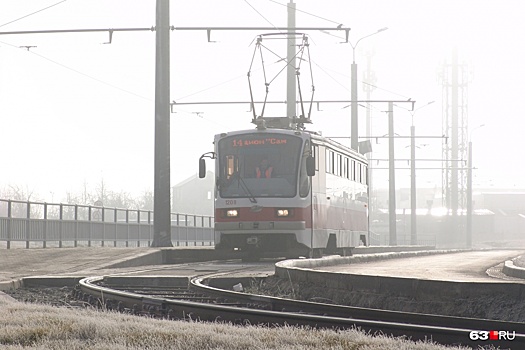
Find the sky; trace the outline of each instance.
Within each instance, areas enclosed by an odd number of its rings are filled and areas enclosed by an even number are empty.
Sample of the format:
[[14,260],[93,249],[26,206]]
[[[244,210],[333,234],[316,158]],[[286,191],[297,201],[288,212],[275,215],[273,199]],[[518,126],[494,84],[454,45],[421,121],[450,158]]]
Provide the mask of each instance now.
[[[355,59],[358,66],[359,99],[365,99],[362,81],[371,54],[370,68],[377,79],[371,98],[375,100],[415,100],[414,125],[418,136],[439,136],[443,134],[443,85],[439,77],[445,63],[451,63],[454,48],[465,71],[469,136],[473,144],[474,188],[502,188],[525,189],[525,167],[518,156],[525,147],[524,129],[525,121],[520,112],[523,92],[525,47],[520,37],[525,31],[522,2],[517,0],[401,0],[397,1],[295,0],[297,8],[296,23],[302,27],[336,27],[340,24],[351,29],[348,43],[342,43],[341,32],[308,32],[316,100],[350,100],[352,47],[358,40],[385,27],[389,29],[359,41],[355,49]],[[2,153],[0,188],[13,185],[36,192],[41,200],[60,202],[67,192],[81,192],[85,186],[95,188],[103,180],[107,188],[136,195],[153,188],[155,33],[151,31],[114,32],[110,45],[108,32],[91,33],[0,35],[0,149]],[[254,50],[254,40],[262,31],[213,31],[209,43],[205,31],[176,30],[171,33],[171,100],[178,102],[249,101],[247,75]],[[149,28],[155,25],[155,1],[137,0],[2,0],[0,4],[0,32],[59,29]],[[178,105],[171,116],[171,185],[197,174],[199,156],[213,149],[213,134],[253,127],[248,104],[238,105]],[[286,0],[170,1],[170,23],[176,27],[285,27],[287,19]],[[313,107],[311,130],[320,131],[326,136],[347,137],[350,133],[350,109],[344,104],[327,103]],[[442,139],[420,137],[416,142],[418,159],[442,159]],[[386,103],[369,106],[372,118],[372,135],[381,136],[387,133]],[[399,104],[394,111],[396,135],[409,136],[412,119],[407,104]],[[418,170],[417,186],[441,189],[441,169]],[[376,187],[388,188],[387,161],[374,161]],[[410,184],[408,162],[398,161],[396,186],[407,188]],[[284,101],[284,79],[278,78],[271,86],[269,100]],[[401,138],[395,140],[396,159],[410,158],[409,140]],[[373,140],[373,159],[387,159],[387,139]],[[303,92],[309,98],[311,83],[307,66],[302,66]],[[286,55],[285,41],[267,42],[282,58]],[[274,105],[265,114],[284,117],[286,105]],[[365,108],[359,107],[359,135],[365,135]],[[418,167],[441,168],[440,161],[419,161]],[[253,89],[257,97],[263,97],[264,87],[260,78]],[[266,63],[273,69],[280,66],[274,56],[268,56]],[[251,70],[254,76],[262,74],[258,61]]]

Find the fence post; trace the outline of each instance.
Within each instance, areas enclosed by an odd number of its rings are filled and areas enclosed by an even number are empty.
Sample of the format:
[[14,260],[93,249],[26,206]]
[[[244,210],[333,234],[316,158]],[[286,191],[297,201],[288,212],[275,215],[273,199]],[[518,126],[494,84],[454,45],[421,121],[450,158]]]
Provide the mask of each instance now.
[[188,234],[188,216],[189,215],[185,214],[185,220],[186,234],[186,238],[185,245],[188,246],[189,235]]
[[77,247],[78,243],[78,206],[76,203],[74,209],[75,228],[74,246],[75,247]]
[[92,218],[92,209],[91,205],[89,206],[88,207],[88,213],[89,229],[88,246],[89,247],[91,247],[92,233],[92,225],[93,227]]
[[126,218],[127,234],[126,243],[126,247],[129,247],[129,209],[126,209]]
[[106,235],[105,224],[105,209],[103,206],[101,211],[102,213],[101,217],[102,221],[102,224],[103,230],[102,237],[101,246],[104,247]]
[[8,200],[8,217],[7,236],[7,249],[10,249],[11,241],[11,230],[12,212],[12,204],[11,200]]
[[197,246],[197,222],[196,224],[197,219],[197,215],[194,215],[193,217],[194,231],[193,229],[194,237],[194,246]]
[[59,229],[59,248],[62,248],[62,242],[63,224],[63,206],[62,202],[59,206],[59,218],[60,222]]
[[48,215],[47,210],[48,206],[47,203],[44,203],[44,225],[43,230],[44,228],[43,235],[43,248],[46,248],[47,244],[47,235],[48,221],[47,219]]
[[140,217],[141,213],[140,209],[137,209],[137,219],[138,229],[138,233],[137,238],[138,236],[137,243],[137,247],[140,247],[141,228],[141,219]]
[[115,235],[114,242],[114,247],[118,246],[117,245],[117,233],[118,219],[117,221],[118,211],[116,207],[114,209],[114,231]]
[[180,244],[181,235],[180,232],[179,215],[179,213],[177,213],[176,216],[177,233],[177,246],[181,245]]
[[[211,229],[210,232],[211,232],[210,237],[210,241],[209,246],[214,245],[214,229]],[[212,218],[210,215],[209,220],[209,226],[207,227],[212,228]]]
[[201,216],[201,230],[202,234],[201,238],[202,236],[201,246],[204,246],[205,228],[204,230],[204,216]]
[[151,216],[151,210],[148,210],[148,220],[149,232],[148,247],[151,246],[152,234]]
[[29,247],[30,237],[30,203],[31,202],[27,201],[26,212],[26,249],[30,248]]

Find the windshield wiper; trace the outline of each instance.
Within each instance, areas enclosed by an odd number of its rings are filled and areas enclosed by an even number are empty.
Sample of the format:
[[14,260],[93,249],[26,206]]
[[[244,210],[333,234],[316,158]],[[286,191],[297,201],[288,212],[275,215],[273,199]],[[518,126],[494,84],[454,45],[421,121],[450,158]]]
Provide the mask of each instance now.
[[255,197],[249,189],[242,177],[241,177],[239,173],[238,173],[235,175],[238,181],[238,184],[240,184],[244,191],[250,196],[249,199],[251,203],[257,203],[257,201]]

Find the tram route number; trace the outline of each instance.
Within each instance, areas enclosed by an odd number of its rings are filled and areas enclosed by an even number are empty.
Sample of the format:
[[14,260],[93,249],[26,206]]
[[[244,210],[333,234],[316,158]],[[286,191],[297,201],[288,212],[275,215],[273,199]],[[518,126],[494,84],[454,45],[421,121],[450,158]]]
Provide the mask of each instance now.
[[233,142],[233,147],[253,146],[270,145],[278,145],[285,144],[287,143],[287,139],[272,138],[262,138],[260,139],[234,139]]
[[236,205],[236,200],[226,200],[226,205]]

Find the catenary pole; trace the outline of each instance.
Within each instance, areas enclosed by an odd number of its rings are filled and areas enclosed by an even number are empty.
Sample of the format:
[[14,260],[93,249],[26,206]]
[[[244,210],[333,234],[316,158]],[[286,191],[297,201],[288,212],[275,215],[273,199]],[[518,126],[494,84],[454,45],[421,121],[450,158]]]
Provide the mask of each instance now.
[[287,5],[289,34],[287,40],[287,63],[288,61],[287,70],[287,117],[291,118],[296,116],[296,58],[295,60],[296,50],[295,30],[296,24],[296,4],[291,0]]
[[394,138],[393,107],[393,103],[389,101],[388,108],[388,119],[389,141],[389,201],[388,205],[389,209],[389,245],[393,246],[397,245],[397,235],[396,212],[395,180],[394,146]]
[[156,5],[156,52],[155,75],[155,110],[154,123],[155,127],[154,156],[154,229],[152,247],[168,247],[172,246],[171,239],[171,225],[170,166],[170,53],[169,36],[170,36],[169,13],[169,0],[157,0]]

